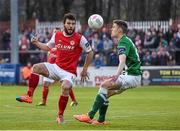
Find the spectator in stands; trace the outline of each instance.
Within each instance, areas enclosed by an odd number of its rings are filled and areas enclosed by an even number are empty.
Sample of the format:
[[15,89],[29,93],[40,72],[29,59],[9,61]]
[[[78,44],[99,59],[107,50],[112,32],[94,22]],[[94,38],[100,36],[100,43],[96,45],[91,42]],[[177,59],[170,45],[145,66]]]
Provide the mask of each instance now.
[[167,65],[170,66],[175,66],[176,64],[175,57],[174,57],[171,55],[169,55],[169,60],[168,58]]
[[109,35],[108,31],[106,27],[104,27],[103,26],[102,31],[100,34],[100,38],[101,40],[106,38],[109,39],[111,38],[110,33]]
[[[141,46],[137,46],[137,48],[140,60],[142,62],[143,60],[144,53]],[[143,63],[140,64],[142,65]]]
[[32,69],[32,65],[29,61],[26,66],[23,67],[21,72],[22,76],[22,80],[23,84],[27,84],[27,80],[28,80],[31,74]]
[[165,38],[167,41],[169,43],[173,37],[174,32],[172,28],[173,27],[169,27],[168,31],[165,33]]
[[159,62],[158,57],[156,51],[152,51],[151,56],[151,61],[150,61],[152,66],[157,66],[158,64],[158,60]]
[[20,52],[20,61],[22,65],[25,65],[27,62],[28,57],[29,59],[29,54],[26,52],[29,48],[30,42],[26,35],[24,34],[23,34],[20,39],[19,42],[19,47],[20,51],[24,51],[22,52]]
[[84,36],[87,38],[91,35],[92,29],[88,27],[87,27],[84,33]]
[[19,48],[21,51],[25,51],[29,49],[30,42],[26,35],[22,35],[22,36],[19,41]]
[[163,38],[161,36],[160,41],[161,45],[166,48],[168,46],[168,42]]
[[160,49],[159,47],[158,55],[159,65],[164,66],[166,66],[168,62],[169,58],[169,54],[167,50],[163,47],[161,47]]
[[144,57],[143,58],[143,65],[147,66],[151,65],[151,57],[150,52],[151,51],[147,50]]
[[176,47],[179,48],[180,48],[180,28],[179,28],[177,33],[176,36],[175,41],[176,39]]
[[112,46],[116,47],[118,42],[118,39],[116,38],[112,38],[113,43],[114,45]]
[[11,43],[10,37],[11,37],[10,33],[10,29],[8,29],[3,33],[2,40],[3,46],[3,50],[10,50],[10,41]]
[[[109,53],[113,47],[113,42],[110,38],[103,36],[103,38],[101,42],[103,42],[99,44],[103,44],[102,47],[98,47],[101,48],[103,48],[103,51],[102,49],[104,55],[105,53],[106,57],[108,53],[109,55]],[[99,49],[99,50],[100,50],[101,49]]]
[[98,53],[103,54],[104,52],[104,45],[102,44],[104,44],[101,40],[100,42],[97,46]]
[[175,57],[176,53],[176,47],[173,42],[174,41],[170,41],[169,44],[168,48],[167,49],[167,50],[172,57]]
[[[10,29],[8,29],[3,33],[2,38],[2,50],[10,50],[11,48],[11,44],[10,46],[11,43],[10,36],[11,38]],[[4,58],[6,62],[10,62],[10,54],[9,53],[7,54],[3,54],[3,60]]]
[[140,30],[137,30],[137,33],[140,37],[141,43],[142,48],[143,46],[143,45],[145,33],[142,29],[138,29]]
[[92,38],[91,43],[91,44],[94,51],[96,54],[98,51],[98,46],[100,43],[101,42],[99,38],[99,34],[97,32],[95,33],[94,34]]
[[95,54],[95,57],[93,61],[93,65],[96,66],[94,67],[98,69],[99,68],[102,66],[104,66],[103,60],[101,58],[99,54]]
[[0,64],[4,64],[5,63],[5,59],[2,58],[4,57],[0,56]]
[[106,65],[111,66],[118,66],[119,62],[119,58],[116,51],[116,48],[112,49],[113,50],[109,53],[108,58],[108,64]]
[[130,29],[132,30],[128,30],[127,36],[129,36],[133,41],[135,39],[137,32],[137,30],[135,29]]
[[156,39],[156,35],[151,33],[152,32],[148,31],[145,33],[144,43],[144,47],[147,48],[155,48],[156,47],[155,44]]
[[171,40],[176,47],[177,38],[177,34],[175,33],[174,32],[173,37]]
[[142,46],[142,42],[140,38],[140,35],[138,33],[135,38],[135,42],[134,42],[136,46]]

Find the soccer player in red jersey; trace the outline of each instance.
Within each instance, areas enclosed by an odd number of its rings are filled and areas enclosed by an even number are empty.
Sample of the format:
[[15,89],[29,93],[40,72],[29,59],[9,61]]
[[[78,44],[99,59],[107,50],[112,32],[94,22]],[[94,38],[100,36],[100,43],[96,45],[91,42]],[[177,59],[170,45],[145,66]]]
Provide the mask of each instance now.
[[[47,98],[49,91],[49,87],[53,82],[54,84],[54,80],[46,77],[43,77],[43,85],[42,98],[42,102],[38,103],[37,106],[45,106],[46,104]],[[56,57],[57,57],[56,55],[56,51],[57,49],[56,48],[52,48],[48,53],[48,62],[52,64],[55,63]],[[70,105],[73,107],[78,105],[78,104],[77,102],[73,91],[71,87],[69,94],[70,97],[72,101]]]
[[56,32],[51,38],[50,41],[45,44],[40,42],[34,37],[31,40],[32,43],[42,50],[46,51],[50,51],[53,47],[57,48],[56,55],[57,55],[56,60],[57,61],[53,64],[47,62],[35,64],[33,67],[32,73],[29,80],[29,87],[27,93],[27,95],[23,95],[19,97],[16,97],[19,99],[15,99],[21,102],[32,103],[32,99],[34,91],[38,83],[39,79],[39,75],[55,80],[59,80],[62,81],[61,88],[63,89],[59,98],[58,105],[59,109],[56,121],[57,121],[58,124],[63,124],[64,120],[64,113],[66,106],[68,102],[69,95],[69,91],[71,88],[73,84],[76,77],[76,71],[78,63],[79,58],[83,50],[87,53],[85,62],[82,70],[80,74],[82,82],[86,81],[88,77],[88,67],[92,61],[93,57],[93,52],[91,47],[85,37],[76,32],[75,31],[76,19],[74,15],[70,13],[64,15],[64,21],[63,19],[64,27],[63,31]]

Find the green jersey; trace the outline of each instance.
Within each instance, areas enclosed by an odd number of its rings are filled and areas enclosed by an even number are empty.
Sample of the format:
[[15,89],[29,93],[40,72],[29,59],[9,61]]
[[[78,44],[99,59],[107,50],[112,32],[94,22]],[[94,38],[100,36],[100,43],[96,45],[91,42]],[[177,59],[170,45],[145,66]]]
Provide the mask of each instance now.
[[125,35],[123,35],[119,41],[117,46],[118,52],[119,55],[124,54],[126,55],[126,61],[127,71],[128,75],[141,75],[142,73],[142,72],[140,68],[141,63],[139,57],[137,50],[134,44],[130,38],[129,38]]

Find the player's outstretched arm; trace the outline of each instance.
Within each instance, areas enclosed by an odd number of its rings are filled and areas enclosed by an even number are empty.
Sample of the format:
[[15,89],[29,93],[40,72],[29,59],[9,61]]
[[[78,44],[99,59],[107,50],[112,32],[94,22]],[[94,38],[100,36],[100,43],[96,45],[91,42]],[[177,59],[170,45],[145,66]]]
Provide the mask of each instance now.
[[80,75],[81,75],[81,81],[84,82],[87,80],[88,76],[87,70],[92,61],[93,57],[93,53],[94,54],[92,50],[89,52],[88,53],[86,56],[85,62],[83,68],[83,69]]
[[44,43],[39,42],[36,37],[32,37],[31,39],[31,43],[38,47],[39,48],[44,51],[50,51],[50,48]]

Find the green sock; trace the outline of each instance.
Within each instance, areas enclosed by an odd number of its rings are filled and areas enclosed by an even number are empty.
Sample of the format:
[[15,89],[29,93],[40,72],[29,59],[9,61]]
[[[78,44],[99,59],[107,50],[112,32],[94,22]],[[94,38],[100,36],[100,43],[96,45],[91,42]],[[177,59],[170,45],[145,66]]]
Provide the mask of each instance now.
[[106,101],[106,103],[105,101],[99,110],[99,116],[98,121],[100,122],[104,122],[105,120],[106,113],[109,105],[108,106],[109,101]]
[[91,119],[93,119],[95,115],[99,108],[101,108],[101,107],[105,101],[104,99],[106,99],[106,96],[103,94],[97,94],[97,95],[92,108],[90,112],[88,114]]

